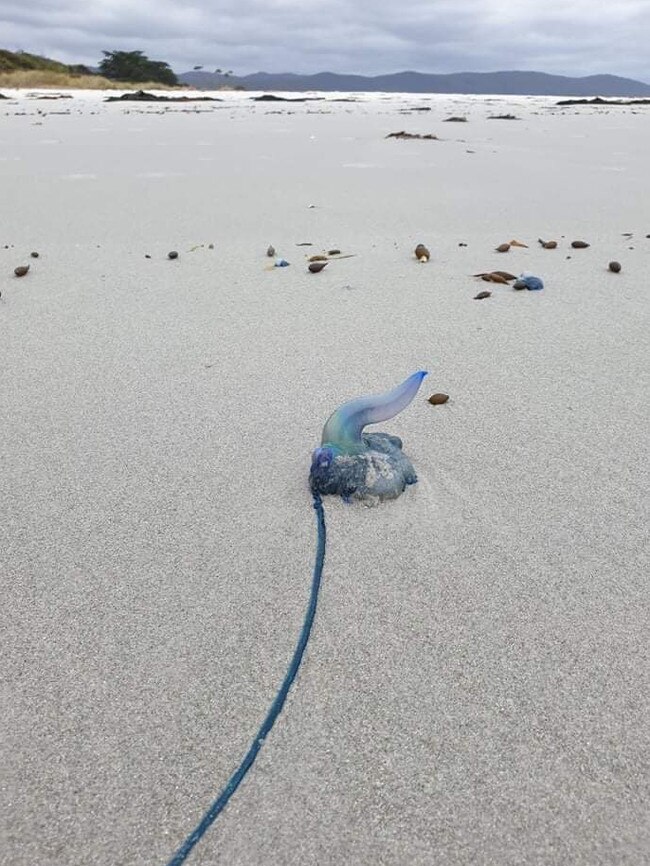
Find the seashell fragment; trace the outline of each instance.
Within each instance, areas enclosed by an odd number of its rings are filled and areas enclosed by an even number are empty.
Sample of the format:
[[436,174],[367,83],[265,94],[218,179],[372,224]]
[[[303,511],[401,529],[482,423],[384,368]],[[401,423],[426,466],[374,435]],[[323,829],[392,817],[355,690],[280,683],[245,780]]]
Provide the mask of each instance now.
[[327,261],[313,261],[309,263],[308,268],[309,272],[314,273],[318,273],[324,269],[328,263]]
[[621,271],[621,265],[619,262],[615,261],[610,261],[608,265],[608,268],[611,272],[618,273]]
[[496,251],[503,253],[508,252],[510,249],[511,244],[509,243],[504,243],[499,245],[496,249]]
[[442,393],[435,393],[428,398],[428,402],[433,405],[441,405],[445,403],[449,400],[449,395]]
[[590,246],[587,242],[579,240],[576,240],[571,243],[572,248],[577,249],[581,249],[586,248]]
[[524,243],[517,240],[511,240],[510,243],[511,246],[515,247],[528,248],[528,245]]
[[14,269],[14,273],[16,277],[22,277],[26,275],[30,269],[30,265],[22,265],[24,266],[19,266]]
[[486,299],[490,297],[491,297],[492,293],[489,291],[481,291],[473,298],[476,300]]
[[424,263],[429,261],[430,257],[430,253],[427,247],[421,243],[416,246],[414,253],[416,257],[420,262]]

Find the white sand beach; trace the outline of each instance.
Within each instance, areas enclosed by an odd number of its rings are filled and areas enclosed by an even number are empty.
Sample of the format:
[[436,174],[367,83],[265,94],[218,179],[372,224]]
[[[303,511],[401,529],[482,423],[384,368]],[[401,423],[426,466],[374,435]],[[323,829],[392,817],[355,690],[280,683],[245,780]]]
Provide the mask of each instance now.
[[[552,98],[326,94],[322,102],[254,103],[249,93],[218,93],[219,104],[109,104],[90,91],[52,102],[5,90],[0,106],[0,573],[2,577],[2,863],[14,866],[142,866],[165,864],[230,777],[254,736],[287,669],[304,616],[314,560],[316,528],[308,482],[310,459],[327,416],[347,399],[388,390],[418,368],[430,371],[415,402],[380,429],[400,435],[420,479],[398,499],[372,508],[325,499],[328,545],[318,612],[305,660],[281,716],[244,783],[187,861],[205,866],[466,866],[641,866],[650,858],[648,508],[650,197],[650,107],[558,107]],[[471,277],[498,268],[542,277],[542,292],[517,291]],[[333,249],[349,256],[308,274],[306,257]],[[440,140],[386,139],[399,130],[438,136]],[[265,253],[270,243],[291,266],[275,269]],[[494,247],[513,238],[529,245],[501,254]],[[432,251],[427,265],[412,255],[418,241]],[[434,391],[451,395],[442,407],[426,402]],[[559,242],[556,250],[542,249],[537,238]]]

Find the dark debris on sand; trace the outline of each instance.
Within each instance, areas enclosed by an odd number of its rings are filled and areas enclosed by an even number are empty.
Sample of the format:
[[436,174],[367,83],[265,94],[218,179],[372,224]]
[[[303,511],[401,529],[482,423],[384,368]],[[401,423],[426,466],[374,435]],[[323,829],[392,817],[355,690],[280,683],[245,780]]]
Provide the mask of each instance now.
[[204,96],[200,97],[180,96],[160,96],[141,90],[133,92],[125,93],[120,96],[109,96],[103,101],[107,102],[124,101],[147,102],[163,102],[167,103],[184,102],[222,102],[223,100],[214,97]]

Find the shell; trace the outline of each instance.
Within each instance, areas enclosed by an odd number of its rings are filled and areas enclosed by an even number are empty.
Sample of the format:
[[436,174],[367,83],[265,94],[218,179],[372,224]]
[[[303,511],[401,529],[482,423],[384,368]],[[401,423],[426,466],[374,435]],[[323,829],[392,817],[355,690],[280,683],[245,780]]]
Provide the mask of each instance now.
[[14,273],[16,277],[22,277],[26,275],[30,269],[30,265],[22,265],[24,266],[19,266],[14,269]]
[[435,393],[428,398],[428,402],[433,405],[441,405],[445,403],[449,400],[449,395],[442,393]]
[[428,249],[425,245],[420,243],[416,247],[414,253],[416,258],[421,262],[428,262],[430,258],[430,253]]
[[546,249],[553,249],[557,248],[557,242],[553,240],[549,241],[545,241],[541,239],[538,239],[538,241],[543,248]]
[[316,261],[309,263],[308,268],[309,272],[314,273],[318,273],[324,269],[328,263],[327,261]]
[[503,253],[507,252],[510,250],[511,244],[509,243],[504,243],[499,245],[496,249],[496,251]]
[[621,264],[616,261],[612,261],[608,263],[608,268],[611,272],[618,273],[621,271]]
[[528,248],[528,245],[524,243],[517,240],[511,240],[510,243],[511,246],[515,247]]
[[323,261],[327,262],[327,256],[323,255],[314,255],[308,258],[309,263],[310,262],[323,262]]

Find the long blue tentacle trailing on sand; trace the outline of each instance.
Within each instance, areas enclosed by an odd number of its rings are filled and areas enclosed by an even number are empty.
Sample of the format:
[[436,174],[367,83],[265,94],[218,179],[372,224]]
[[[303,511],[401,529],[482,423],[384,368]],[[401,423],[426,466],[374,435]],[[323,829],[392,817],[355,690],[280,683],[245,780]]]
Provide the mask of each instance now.
[[406,487],[417,480],[411,464],[401,451],[402,444],[398,437],[380,433],[363,434],[364,426],[394,417],[409,404],[417,392],[426,372],[419,370],[392,391],[376,397],[365,397],[346,403],[330,416],[324,427],[321,446],[313,453],[310,477],[314,509],[317,517],[317,547],[310,594],[302,628],[289,666],[278,692],[247,753],[220,793],[168,862],[167,866],[180,866],[226,806],[251,767],[282,709],[299,669],[310,635],[316,612],[326,552],[326,524],[321,494],[336,493],[348,501],[351,497],[371,501],[398,496]]

